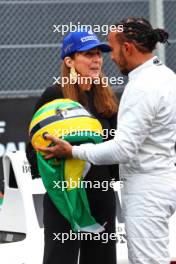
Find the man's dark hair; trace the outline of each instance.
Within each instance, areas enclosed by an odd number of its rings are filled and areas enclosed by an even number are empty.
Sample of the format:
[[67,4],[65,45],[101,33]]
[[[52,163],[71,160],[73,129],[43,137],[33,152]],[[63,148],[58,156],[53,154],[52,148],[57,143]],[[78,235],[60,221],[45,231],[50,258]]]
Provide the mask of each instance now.
[[169,35],[165,30],[157,28],[158,29],[153,29],[152,25],[145,19],[143,18],[136,18],[130,17],[126,19],[125,19],[120,22],[116,24],[116,26],[121,25],[123,25],[123,32],[119,34],[118,35],[118,40],[120,39],[121,42],[125,42],[125,41],[129,42],[133,42],[135,44],[136,48],[142,52],[151,52],[155,49],[158,42],[163,43],[169,43],[168,41]]

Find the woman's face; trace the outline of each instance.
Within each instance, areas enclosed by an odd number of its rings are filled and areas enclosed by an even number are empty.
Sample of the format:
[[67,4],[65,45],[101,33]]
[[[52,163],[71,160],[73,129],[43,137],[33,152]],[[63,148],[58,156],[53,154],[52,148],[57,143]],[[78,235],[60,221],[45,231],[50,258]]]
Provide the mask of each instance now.
[[99,48],[95,48],[90,50],[82,52],[76,52],[73,59],[72,60],[73,65],[72,65],[75,69],[77,73],[84,77],[90,77],[93,79],[99,77],[100,75],[103,61],[102,54],[101,50]]

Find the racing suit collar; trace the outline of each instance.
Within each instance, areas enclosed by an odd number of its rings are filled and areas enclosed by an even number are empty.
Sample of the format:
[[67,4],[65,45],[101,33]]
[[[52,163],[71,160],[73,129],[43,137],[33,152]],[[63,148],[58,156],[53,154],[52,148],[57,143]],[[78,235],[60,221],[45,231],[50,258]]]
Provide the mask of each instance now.
[[130,72],[128,76],[129,76],[129,80],[130,80],[134,79],[136,75],[137,75],[144,69],[157,64],[157,63],[161,63],[160,62],[157,56],[153,56],[152,58],[148,60],[144,63],[137,67],[133,70]]

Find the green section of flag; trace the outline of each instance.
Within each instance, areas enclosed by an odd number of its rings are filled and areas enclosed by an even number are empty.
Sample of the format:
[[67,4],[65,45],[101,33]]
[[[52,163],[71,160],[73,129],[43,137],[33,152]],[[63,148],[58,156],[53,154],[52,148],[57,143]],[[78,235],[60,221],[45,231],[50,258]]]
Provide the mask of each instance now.
[[3,202],[3,198],[0,197],[0,206],[1,206]]
[[82,188],[75,188],[68,191],[67,189],[63,188],[56,187],[55,183],[64,181],[64,172],[65,160],[63,159],[59,161],[55,159],[45,160],[41,154],[37,152],[37,158],[39,171],[48,194],[58,210],[70,223],[73,231],[77,231],[82,229],[92,232],[96,231],[94,227],[101,230],[101,226],[97,223],[94,218],[91,214],[89,205],[85,188],[81,187]]

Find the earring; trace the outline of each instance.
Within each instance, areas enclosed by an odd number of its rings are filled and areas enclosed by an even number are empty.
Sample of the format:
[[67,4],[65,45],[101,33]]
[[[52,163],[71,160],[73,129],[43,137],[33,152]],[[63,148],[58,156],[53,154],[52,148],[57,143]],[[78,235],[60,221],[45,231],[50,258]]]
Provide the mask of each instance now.
[[70,70],[70,78],[76,80],[77,80],[77,77],[78,75],[74,67],[71,67]]

